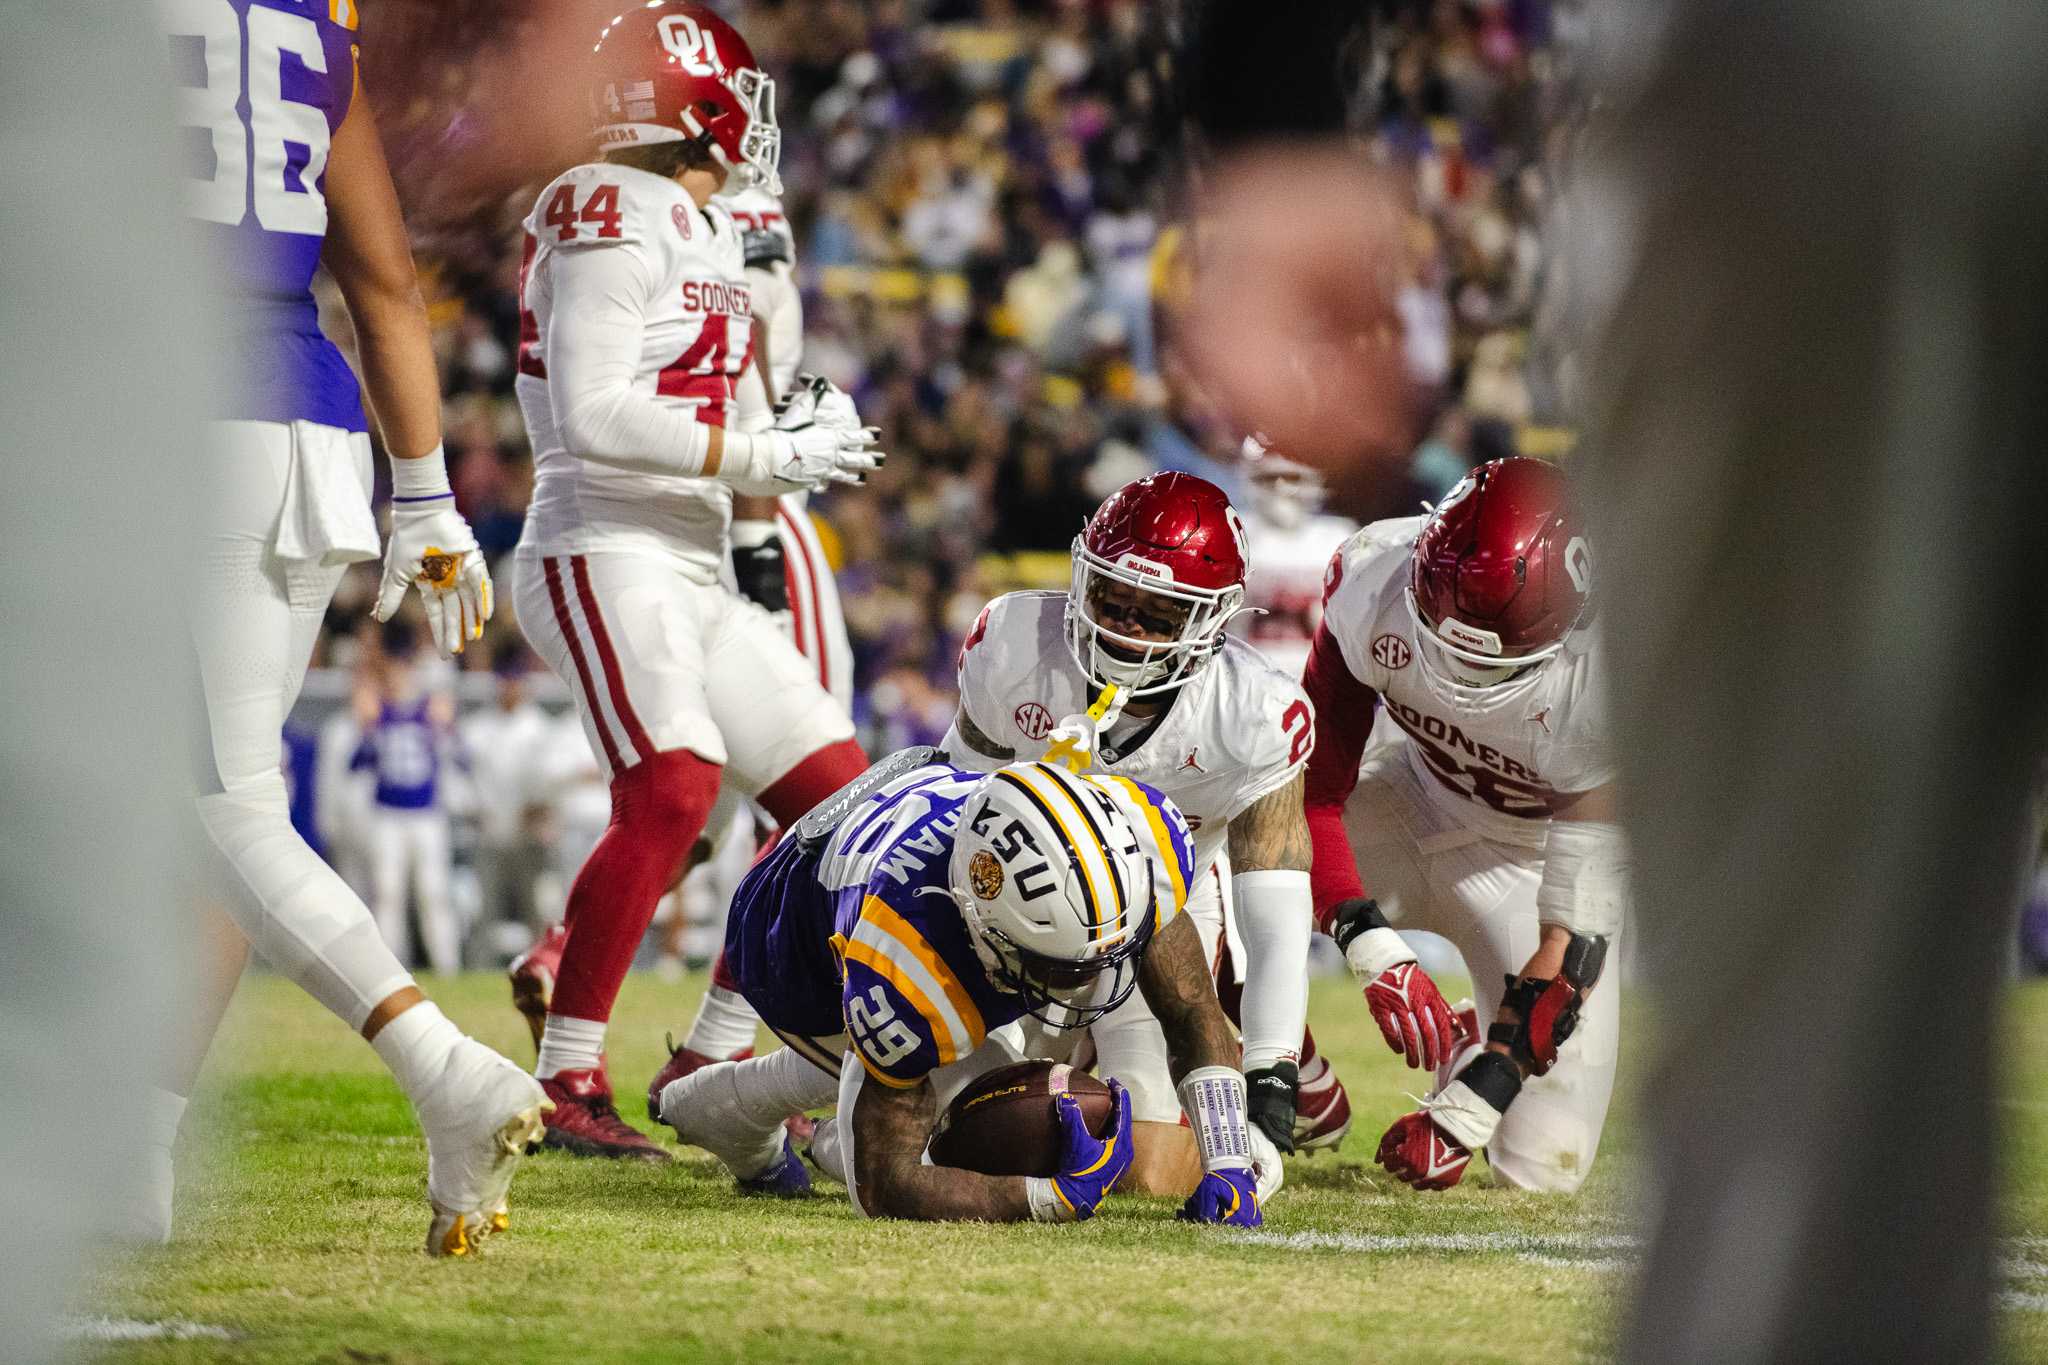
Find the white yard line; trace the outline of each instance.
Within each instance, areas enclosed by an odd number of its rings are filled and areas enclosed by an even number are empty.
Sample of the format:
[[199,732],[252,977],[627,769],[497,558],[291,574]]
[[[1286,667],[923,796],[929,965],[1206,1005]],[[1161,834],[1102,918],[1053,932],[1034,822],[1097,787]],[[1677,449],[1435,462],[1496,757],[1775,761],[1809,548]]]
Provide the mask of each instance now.
[[60,1326],[60,1334],[70,1340],[104,1343],[165,1339],[174,1340],[236,1340],[240,1334],[224,1327],[173,1319],[150,1321],[92,1316],[68,1319]]

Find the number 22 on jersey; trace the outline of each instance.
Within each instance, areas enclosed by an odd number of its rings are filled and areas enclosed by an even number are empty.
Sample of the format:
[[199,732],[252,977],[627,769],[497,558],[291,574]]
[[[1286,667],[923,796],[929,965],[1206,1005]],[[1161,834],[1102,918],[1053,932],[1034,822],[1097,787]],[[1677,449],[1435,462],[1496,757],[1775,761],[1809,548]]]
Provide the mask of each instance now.
[[[325,236],[328,208],[318,185],[325,170],[331,141],[326,114],[319,107],[283,97],[284,62],[287,54],[304,69],[353,86],[354,73],[331,73],[319,26],[308,16],[251,3],[243,16],[229,0],[164,0],[162,11],[175,54],[179,40],[196,41],[203,58],[204,84],[182,86],[177,92],[180,124],[207,132],[214,162],[211,174],[186,179],[188,209],[197,218],[232,226],[242,223],[252,208],[261,227],[269,231]],[[240,111],[246,98],[247,118]]]

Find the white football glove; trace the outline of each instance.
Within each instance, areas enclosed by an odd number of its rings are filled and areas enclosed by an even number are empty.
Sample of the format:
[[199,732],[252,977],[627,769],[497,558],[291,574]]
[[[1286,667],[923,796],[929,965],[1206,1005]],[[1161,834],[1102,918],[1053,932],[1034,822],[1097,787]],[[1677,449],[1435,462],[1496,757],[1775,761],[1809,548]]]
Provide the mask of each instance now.
[[[851,396],[822,376],[806,373],[798,375],[793,389],[779,401],[776,408],[779,426],[794,429],[805,421],[821,426],[844,429],[855,429],[863,426]],[[796,414],[785,422],[785,414]]]
[[780,486],[776,492],[817,489],[829,483],[861,484],[868,473],[880,467],[885,457],[875,444],[879,433],[874,428],[836,429],[808,424],[797,431],[778,427],[755,435],[755,441],[772,443],[768,458],[768,477]]
[[408,587],[418,587],[436,648],[445,655],[461,654],[467,641],[479,638],[494,609],[493,587],[483,556],[466,521],[455,508],[439,447],[426,458],[392,461],[394,485],[391,532],[385,551],[383,575],[373,616],[386,622],[398,611]]

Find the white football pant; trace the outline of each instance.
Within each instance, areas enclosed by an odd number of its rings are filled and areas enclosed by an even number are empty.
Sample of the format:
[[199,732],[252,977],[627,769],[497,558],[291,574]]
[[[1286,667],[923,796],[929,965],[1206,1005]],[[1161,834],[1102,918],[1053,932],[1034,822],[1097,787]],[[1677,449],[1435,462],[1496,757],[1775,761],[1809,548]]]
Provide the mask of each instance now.
[[[1345,824],[1364,883],[1394,926],[1436,932],[1456,945],[1468,965],[1482,1028],[1493,1019],[1504,993],[1506,974],[1518,973],[1538,946],[1540,930],[1534,901],[1544,867],[1540,850],[1486,839],[1456,823],[1422,790],[1403,741],[1367,750],[1358,785],[1344,810]],[[1527,1080],[1487,1149],[1488,1162],[1502,1179],[1516,1187],[1566,1193],[1577,1191],[1594,1162],[1614,1083],[1618,1046],[1621,982],[1619,938],[1611,942],[1605,972],[1585,1003],[1578,1027],[1548,1075]]]
[[283,559],[275,551],[280,520],[333,484],[306,472],[309,462],[345,462],[355,473],[365,517],[371,488],[371,457],[367,436],[315,425],[238,421],[213,424],[206,474],[211,513],[192,618],[211,739],[212,781],[197,799],[202,821],[248,894],[229,896],[231,912],[256,951],[359,1032],[374,1006],[413,980],[382,939],[366,905],[304,841],[290,824],[285,783],[280,767],[282,727],[299,691],[327,606],[347,564]]
[[434,972],[448,974],[460,970],[460,931],[450,893],[450,822],[446,811],[438,809],[402,809],[379,806],[372,811],[369,834],[373,915],[385,942],[403,961],[412,955],[407,912],[409,889],[417,912],[426,959]]

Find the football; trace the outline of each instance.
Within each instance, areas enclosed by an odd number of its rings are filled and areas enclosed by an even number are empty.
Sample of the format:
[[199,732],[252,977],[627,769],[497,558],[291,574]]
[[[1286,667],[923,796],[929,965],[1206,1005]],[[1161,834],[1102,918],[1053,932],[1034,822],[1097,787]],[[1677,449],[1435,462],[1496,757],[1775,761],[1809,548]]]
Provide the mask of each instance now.
[[1090,1132],[1099,1138],[1108,1132],[1114,1106],[1106,1083],[1066,1065],[1035,1059],[999,1068],[977,1079],[958,1095],[938,1119],[928,1148],[933,1163],[993,1175],[1046,1177],[1057,1173],[1061,1144],[1056,1098],[1061,1092],[1074,1094]]

